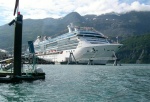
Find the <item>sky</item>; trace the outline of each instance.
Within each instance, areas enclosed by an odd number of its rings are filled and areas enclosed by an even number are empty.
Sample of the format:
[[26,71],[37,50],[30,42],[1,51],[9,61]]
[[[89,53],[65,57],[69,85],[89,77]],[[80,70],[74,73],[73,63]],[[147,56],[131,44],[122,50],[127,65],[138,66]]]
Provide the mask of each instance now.
[[[59,18],[63,17],[71,12],[77,12],[81,15],[83,16],[87,14],[92,14],[99,15],[113,12],[118,13],[125,13],[131,11],[150,11],[150,0],[19,0],[19,10],[23,16],[24,19],[41,19],[50,17],[55,18]],[[15,19],[15,16],[13,14],[15,3],[16,0],[0,0],[0,26],[7,24],[14,19]]]

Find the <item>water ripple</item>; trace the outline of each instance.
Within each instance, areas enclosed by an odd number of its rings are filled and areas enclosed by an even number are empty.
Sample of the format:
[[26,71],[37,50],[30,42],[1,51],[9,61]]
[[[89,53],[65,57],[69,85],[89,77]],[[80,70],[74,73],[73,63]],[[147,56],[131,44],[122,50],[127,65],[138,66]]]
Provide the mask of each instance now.
[[101,66],[93,65],[95,66],[79,65],[40,65],[40,66],[46,73],[46,77],[45,81],[41,80],[33,81],[35,82],[24,82],[20,84],[0,84],[0,102],[149,102],[150,98],[150,65],[132,65],[114,66],[105,65],[107,66]]

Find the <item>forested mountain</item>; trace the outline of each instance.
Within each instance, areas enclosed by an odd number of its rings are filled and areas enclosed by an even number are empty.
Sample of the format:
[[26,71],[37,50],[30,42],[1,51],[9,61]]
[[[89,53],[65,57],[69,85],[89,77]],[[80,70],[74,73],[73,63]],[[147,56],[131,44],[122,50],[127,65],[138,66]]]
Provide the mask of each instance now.
[[[76,12],[73,12],[69,14],[62,18],[56,19],[52,18],[38,19],[25,19],[23,23],[23,44],[27,44],[27,41],[36,39],[38,35],[45,36],[49,36],[54,37],[64,33],[68,32],[67,25],[71,24],[72,23],[77,26],[84,26],[93,27],[97,30],[101,32],[109,38],[115,40],[116,36],[119,36],[119,41],[121,41],[125,45],[119,53],[120,54],[121,53],[128,52],[128,54],[132,54],[133,50],[132,47],[128,47],[126,46],[131,46],[129,41],[133,41],[132,36],[135,36],[135,38],[133,37],[134,41],[139,40],[137,36],[148,34],[149,36],[150,32],[150,12],[137,12],[133,11],[123,14],[119,14],[111,13],[103,15],[88,15],[82,16]],[[7,24],[3,26],[0,26],[0,48],[2,48],[6,49],[13,46],[14,28],[14,26],[8,26],[8,24]],[[120,55],[120,57],[124,57],[121,59],[124,59],[121,61],[129,62],[124,58],[126,56]],[[135,59],[140,55],[137,55],[137,57],[133,57],[134,61],[129,61],[130,62],[135,62]],[[141,48],[137,54],[140,54],[143,48]],[[141,40],[141,43],[144,43],[143,40]],[[128,43],[124,42],[127,41]]]
[[126,40],[125,40],[120,43],[124,44],[124,46],[119,50],[117,54],[118,56],[121,60],[121,62],[126,63],[150,63],[150,33],[148,34],[135,36],[131,37]]

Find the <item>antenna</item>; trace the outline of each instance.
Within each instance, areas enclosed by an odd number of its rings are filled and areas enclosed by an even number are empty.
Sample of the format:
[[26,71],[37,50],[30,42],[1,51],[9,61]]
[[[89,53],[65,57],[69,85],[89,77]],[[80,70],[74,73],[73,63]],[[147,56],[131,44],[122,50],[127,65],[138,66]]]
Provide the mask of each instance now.
[[18,13],[19,11],[19,0],[16,0],[14,11],[14,17],[16,13],[16,9]]

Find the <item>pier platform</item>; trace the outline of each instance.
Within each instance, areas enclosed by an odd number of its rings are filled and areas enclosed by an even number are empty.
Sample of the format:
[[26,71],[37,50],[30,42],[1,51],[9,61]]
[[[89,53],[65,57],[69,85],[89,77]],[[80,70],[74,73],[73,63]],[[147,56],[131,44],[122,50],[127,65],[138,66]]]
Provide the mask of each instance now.
[[25,81],[29,81],[40,80],[38,79],[44,80],[45,78],[45,73],[22,73],[22,75],[20,76],[13,76],[14,74],[10,72],[4,71],[0,71],[0,83],[15,83]]
[[28,41],[29,51],[32,56],[33,59],[32,64],[31,66],[27,68],[23,68],[22,55],[22,38],[23,22],[23,16],[19,11],[19,0],[16,0],[14,12],[14,17],[17,10],[18,11],[17,16],[16,18],[12,20],[9,24],[9,26],[14,25],[15,25],[14,30],[14,48],[13,52],[14,52],[12,57],[11,58],[3,59],[5,60],[0,60],[1,65],[0,72],[0,83],[13,83],[25,81],[32,81],[40,79],[45,79],[45,74],[42,69],[36,67],[35,53],[33,43],[33,41]]

